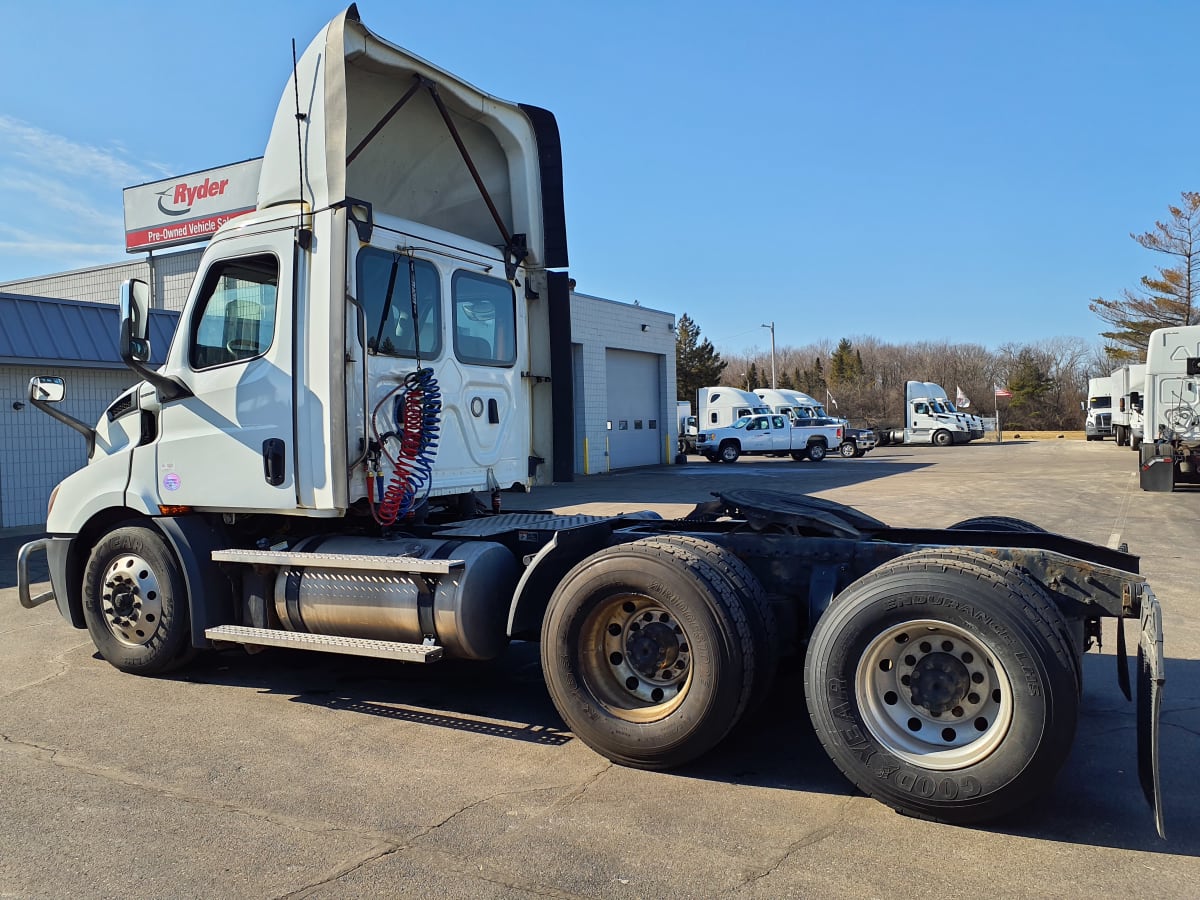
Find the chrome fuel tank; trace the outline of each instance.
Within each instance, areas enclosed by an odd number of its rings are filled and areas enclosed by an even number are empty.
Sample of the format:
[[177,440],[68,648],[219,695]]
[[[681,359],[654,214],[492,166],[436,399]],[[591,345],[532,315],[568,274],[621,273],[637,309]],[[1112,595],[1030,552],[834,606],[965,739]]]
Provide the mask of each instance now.
[[429,638],[445,648],[447,656],[481,660],[497,657],[507,643],[506,624],[509,605],[520,573],[516,560],[502,544],[484,542],[464,542],[406,538],[389,540],[343,536],[310,537],[293,549],[318,554],[411,558],[415,560],[455,560],[464,563],[445,574],[320,567],[319,559],[311,567],[284,566],[275,580],[274,609],[285,628],[296,631],[413,643]]

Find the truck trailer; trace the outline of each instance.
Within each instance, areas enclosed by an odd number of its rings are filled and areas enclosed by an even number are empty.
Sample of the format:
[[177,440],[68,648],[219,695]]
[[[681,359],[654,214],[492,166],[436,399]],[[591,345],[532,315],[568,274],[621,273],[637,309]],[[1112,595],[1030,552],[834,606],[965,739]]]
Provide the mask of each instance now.
[[[370,32],[353,6],[329,22],[301,56],[279,102],[264,157],[256,211],[224,224],[208,243],[164,366],[149,369],[148,287],[135,280],[122,287],[119,348],[141,382],[116,398],[93,427],[56,408],[69,386],[50,376],[31,380],[30,401],[84,436],[89,462],[50,494],[46,532],[18,552],[18,595],[25,607],[53,601],[68,623],[88,631],[102,658],[126,673],[155,676],[183,668],[199,653],[275,646],[433,664],[445,659],[487,660],[515,639],[540,641],[543,676],[554,705],[577,738],[616,763],[650,769],[675,767],[715,748],[748,714],[793,716],[798,705],[769,707],[771,684],[780,665],[803,665],[807,712],[822,746],[854,786],[901,812],[955,824],[989,820],[1045,793],[1068,756],[1081,703],[1082,658],[1112,618],[1123,665],[1123,620],[1139,620],[1137,747],[1142,783],[1162,831],[1156,740],[1163,673],[1160,605],[1133,555],[997,516],[974,517],[944,528],[897,528],[847,506],[805,495],[743,490],[707,497],[682,519],[502,511],[503,490],[533,490],[573,457],[567,254],[559,133],[550,111],[497,99]],[[34,596],[29,560],[45,553],[50,589]]]

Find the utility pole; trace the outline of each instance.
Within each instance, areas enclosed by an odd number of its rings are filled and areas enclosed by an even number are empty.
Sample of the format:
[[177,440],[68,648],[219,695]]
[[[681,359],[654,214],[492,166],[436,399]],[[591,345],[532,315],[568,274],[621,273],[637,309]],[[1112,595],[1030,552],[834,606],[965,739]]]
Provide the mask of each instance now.
[[776,390],[776,367],[775,344],[775,323],[773,322],[760,326],[771,330],[771,388]]

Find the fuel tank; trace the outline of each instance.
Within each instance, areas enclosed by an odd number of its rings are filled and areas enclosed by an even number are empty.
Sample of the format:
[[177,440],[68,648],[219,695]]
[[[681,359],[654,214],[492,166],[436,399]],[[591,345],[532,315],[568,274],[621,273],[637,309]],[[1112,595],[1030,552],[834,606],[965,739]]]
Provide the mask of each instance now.
[[298,544],[294,550],[325,554],[458,560],[464,563],[445,574],[332,568],[287,566],[280,570],[274,586],[274,607],[286,630],[420,644],[427,637],[444,648],[448,657],[482,660],[495,658],[507,644],[506,624],[510,602],[519,577],[519,564],[503,545],[487,542],[463,542],[408,538],[388,540],[337,535],[312,537]]

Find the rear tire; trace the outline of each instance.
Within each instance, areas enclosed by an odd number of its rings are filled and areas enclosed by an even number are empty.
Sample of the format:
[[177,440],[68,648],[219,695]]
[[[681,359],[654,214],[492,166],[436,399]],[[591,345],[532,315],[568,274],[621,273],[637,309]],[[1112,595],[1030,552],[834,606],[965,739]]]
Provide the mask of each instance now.
[[84,619],[95,646],[105,660],[122,671],[144,675],[159,674],[181,666],[194,656],[186,590],[181,568],[161,534],[150,526],[131,524],[110,531],[93,548],[84,571],[82,585],[82,603]]
[[817,442],[809,445],[807,449],[808,458],[815,463],[823,461],[827,454],[827,447],[822,443]]
[[819,739],[837,766],[863,791],[905,814],[955,824],[984,821],[1010,811],[1046,792],[1070,751],[1078,710],[1078,688],[1071,651],[1044,617],[1045,594],[1012,566],[965,551],[923,550],[892,560],[852,584],[838,596],[814,629],[806,659],[805,680],[808,707]]
[[541,656],[548,692],[569,728],[589,747],[618,764],[647,769],[665,769],[697,758],[721,741],[742,716],[758,686],[754,628],[740,598],[711,556],[675,542],[649,538],[600,550],[574,567],[555,590],[543,622]]

